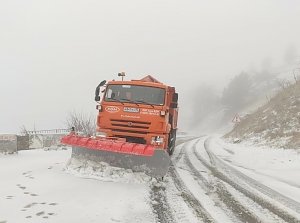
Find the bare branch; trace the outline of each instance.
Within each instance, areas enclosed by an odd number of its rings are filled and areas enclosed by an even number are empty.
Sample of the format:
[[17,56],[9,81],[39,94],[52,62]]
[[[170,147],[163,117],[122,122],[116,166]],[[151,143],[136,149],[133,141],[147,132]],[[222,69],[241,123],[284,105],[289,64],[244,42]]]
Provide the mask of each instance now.
[[67,127],[70,128],[75,127],[75,131],[80,133],[84,135],[91,136],[95,134],[96,126],[96,124],[95,117],[90,114],[91,115],[88,115],[74,111],[72,112],[70,112],[67,118],[66,123]]

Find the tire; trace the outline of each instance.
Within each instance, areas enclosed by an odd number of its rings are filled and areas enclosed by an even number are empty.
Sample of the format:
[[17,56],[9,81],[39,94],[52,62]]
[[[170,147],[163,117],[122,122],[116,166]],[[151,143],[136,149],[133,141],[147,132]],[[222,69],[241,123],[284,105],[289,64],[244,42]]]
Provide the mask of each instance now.
[[176,129],[172,130],[171,131],[169,134],[168,147],[167,151],[171,157],[172,153],[173,154],[175,148],[176,134]]

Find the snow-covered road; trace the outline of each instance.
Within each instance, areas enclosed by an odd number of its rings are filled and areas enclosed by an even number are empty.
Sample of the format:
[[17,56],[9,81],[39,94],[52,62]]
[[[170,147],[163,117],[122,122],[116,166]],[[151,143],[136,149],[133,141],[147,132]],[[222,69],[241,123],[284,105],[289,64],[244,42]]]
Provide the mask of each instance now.
[[158,222],[162,223],[177,222],[288,222],[300,222],[300,154],[294,151],[286,150],[261,149],[229,144],[216,137],[180,137],[175,152],[172,158],[172,166],[163,181],[158,181],[143,175],[124,171],[106,169],[105,174],[93,173],[93,169],[79,167],[74,165],[66,169],[66,164],[70,154],[70,150],[45,150],[23,151],[16,155],[0,155],[0,222],[89,222]]
[[[299,184],[300,156],[296,151],[290,150],[283,150],[250,148],[239,145],[234,145],[228,144],[218,138],[208,137],[203,137],[196,139],[188,140],[179,145],[173,157],[173,164],[160,189],[160,198],[161,208],[169,210],[156,215],[160,222],[300,222]],[[271,176],[272,171],[278,169],[282,170],[275,175]],[[244,173],[245,169],[253,172],[250,174]],[[294,196],[289,196],[292,194],[287,191],[295,191]],[[266,177],[262,177],[262,173],[268,173]],[[276,160],[276,163],[269,160]]]

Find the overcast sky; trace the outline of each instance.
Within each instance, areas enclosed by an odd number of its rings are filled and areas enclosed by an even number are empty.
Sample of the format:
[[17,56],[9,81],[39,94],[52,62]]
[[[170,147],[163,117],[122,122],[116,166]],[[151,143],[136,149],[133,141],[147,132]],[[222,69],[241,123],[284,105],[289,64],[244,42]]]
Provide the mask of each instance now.
[[95,112],[94,89],[101,80],[115,78],[118,72],[125,71],[130,79],[137,79],[149,74],[165,83],[175,86],[180,95],[181,122],[183,127],[189,108],[189,91],[204,83],[215,86],[221,90],[231,77],[250,67],[259,67],[263,59],[270,58],[279,64],[286,49],[291,46],[300,49],[300,0],[190,0],[111,0],[107,1],[99,0],[1,0],[0,5],[0,95],[1,102],[0,132],[18,132],[23,124],[32,129],[35,123],[36,129],[47,129],[64,127],[64,121],[68,112],[74,109],[85,112]]

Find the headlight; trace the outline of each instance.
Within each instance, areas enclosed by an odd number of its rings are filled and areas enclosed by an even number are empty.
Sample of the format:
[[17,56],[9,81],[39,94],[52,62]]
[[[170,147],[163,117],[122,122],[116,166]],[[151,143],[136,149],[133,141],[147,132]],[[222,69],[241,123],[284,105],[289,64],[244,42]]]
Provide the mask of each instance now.
[[102,109],[102,106],[100,105],[96,105],[96,110],[99,110],[101,113]]
[[162,144],[164,140],[164,138],[160,136],[154,136],[156,137],[152,137],[151,142],[151,144]]
[[160,110],[160,116],[165,116],[166,115],[166,111],[162,110],[161,112]]

